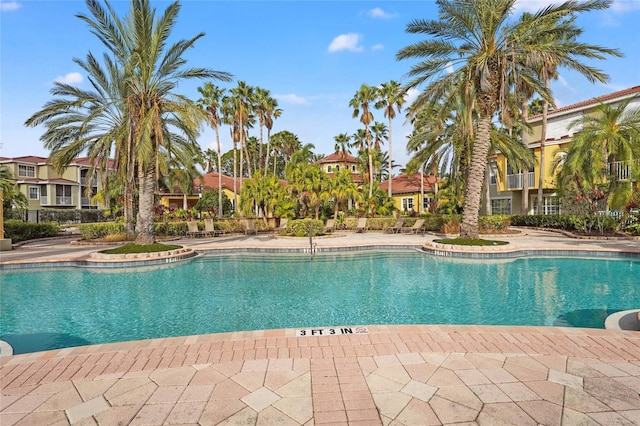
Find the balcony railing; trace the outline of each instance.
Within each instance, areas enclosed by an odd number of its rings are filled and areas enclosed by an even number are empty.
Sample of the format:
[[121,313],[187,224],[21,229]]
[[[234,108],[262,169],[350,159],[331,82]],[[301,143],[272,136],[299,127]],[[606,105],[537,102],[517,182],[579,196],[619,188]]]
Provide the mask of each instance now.
[[[86,186],[89,180],[89,179],[85,177],[81,177],[80,180],[80,184],[84,186]],[[91,186],[97,186],[97,177],[93,177],[95,178],[91,179]]]
[[[506,185],[507,189],[523,189],[523,173],[519,173],[517,174],[511,174],[506,176]],[[535,176],[534,172],[528,172],[528,187],[532,189],[535,185]]]
[[48,203],[48,197],[46,196],[42,196],[41,194],[40,199],[40,204],[43,205],[47,205]]
[[56,205],[72,205],[72,197],[60,196],[56,196]]
[[[617,174],[619,180],[633,180],[632,171],[632,161],[618,161],[616,162],[610,163],[611,173]],[[640,160],[635,160],[636,168],[640,167]]]

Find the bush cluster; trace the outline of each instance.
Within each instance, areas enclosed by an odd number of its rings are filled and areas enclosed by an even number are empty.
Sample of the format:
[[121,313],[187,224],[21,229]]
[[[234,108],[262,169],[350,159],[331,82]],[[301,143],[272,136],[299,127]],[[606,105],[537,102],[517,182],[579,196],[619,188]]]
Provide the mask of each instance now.
[[16,243],[28,240],[57,236],[60,231],[60,226],[54,222],[32,223],[14,219],[9,219],[4,222],[5,237],[11,239],[12,243]]
[[309,236],[310,228],[313,236],[322,235],[324,228],[324,223],[322,220],[308,219],[302,219],[298,220],[289,221],[286,228],[287,234],[293,235],[299,237]]
[[618,229],[619,225],[619,219],[613,216],[579,215],[513,215],[511,218],[511,224],[515,226],[528,226],[555,229],[569,231],[592,232],[601,228],[604,231],[612,231]]

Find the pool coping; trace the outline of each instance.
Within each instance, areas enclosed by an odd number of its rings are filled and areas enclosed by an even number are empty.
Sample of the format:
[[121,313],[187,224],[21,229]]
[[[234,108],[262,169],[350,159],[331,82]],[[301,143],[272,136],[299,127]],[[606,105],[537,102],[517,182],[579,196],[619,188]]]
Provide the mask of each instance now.
[[472,259],[509,259],[527,257],[591,257],[612,259],[619,258],[640,259],[640,251],[629,251],[614,249],[590,249],[586,248],[566,249],[534,249],[504,246],[460,246],[431,242],[421,244],[380,244],[354,245],[314,248],[279,248],[233,247],[193,249],[186,247],[160,255],[156,253],[127,255],[115,255],[110,259],[103,254],[91,253],[83,259],[61,261],[57,260],[34,262],[18,262],[0,263],[0,271],[8,271],[71,267],[94,268],[112,268],[116,269],[138,267],[159,266],[187,261],[203,255],[224,254],[265,254],[322,255],[363,251],[402,251],[413,250],[437,257]]

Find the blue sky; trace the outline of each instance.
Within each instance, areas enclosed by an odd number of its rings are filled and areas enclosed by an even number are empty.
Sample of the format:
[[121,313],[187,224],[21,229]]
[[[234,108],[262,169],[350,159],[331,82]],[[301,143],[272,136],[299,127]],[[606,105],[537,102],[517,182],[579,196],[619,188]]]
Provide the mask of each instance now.
[[[434,1],[182,1],[182,8],[173,36],[175,40],[193,37],[200,32],[207,33],[188,54],[189,64],[233,73],[234,83],[218,83],[221,87],[233,88],[238,80],[270,90],[284,113],[275,121],[273,132],[288,130],[296,134],[303,143],[313,143],[317,153],[328,154],[333,152],[334,136],[340,133],[354,133],[360,125],[347,104],[361,84],[376,85],[393,80],[404,82],[412,61],[396,61],[395,56],[399,49],[421,40],[422,36],[405,34],[406,24],[414,19],[437,19],[437,9]],[[24,128],[23,122],[51,99],[52,81],[63,80],[88,89],[88,81],[72,61],[74,57],[84,58],[89,50],[99,55],[105,50],[75,14],[88,12],[84,1],[74,0],[60,1],[0,0],[0,92],[1,96],[0,125],[0,155],[8,157],[27,155],[48,156],[39,139],[42,128]],[[582,40],[620,49],[626,56],[592,63],[612,77],[607,85],[589,83],[583,76],[560,69],[560,77],[552,86],[558,107],[640,84],[640,25],[640,0],[616,0],[610,9],[581,15],[578,22],[586,30]],[[411,132],[400,115],[393,124],[393,157],[401,166],[407,162],[406,136]],[[519,10],[535,10],[550,3],[546,0],[520,0]],[[182,94],[198,99],[197,87],[202,83],[193,81],[180,87]],[[215,145],[213,131],[204,130],[198,142],[204,149]],[[232,147],[226,126],[221,133],[224,151]],[[113,5],[125,15],[129,1],[113,1]],[[159,1],[152,4],[161,12],[169,3]],[[381,111],[374,111],[375,120],[387,123]],[[258,137],[258,127],[252,133]]]

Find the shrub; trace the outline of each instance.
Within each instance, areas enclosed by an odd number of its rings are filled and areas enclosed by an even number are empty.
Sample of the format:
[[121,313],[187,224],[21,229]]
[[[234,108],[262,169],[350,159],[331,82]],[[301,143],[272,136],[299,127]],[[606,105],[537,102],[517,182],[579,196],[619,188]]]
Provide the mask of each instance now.
[[494,215],[490,216],[479,216],[479,229],[480,233],[489,233],[502,232],[507,230],[511,224],[510,217],[503,215]]
[[57,223],[53,222],[35,223],[12,219],[4,221],[5,237],[11,239],[12,243],[16,243],[29,240],[57,236],[60,231],[60,227]]
[[309,229],[311,228],[313,237],[322,234],[324,229],[324,224],[322,220],[308,219],[302,219],[300,220],[295,220],[287,222],[287,232],[297,237],[309,236]]
[[98,223],[82,224],[77,227],[80,232],[82,239],[87,240],[108,237],[106,236],[121,234],[125,233],[124,227],[124,223],[106,222],[104,223]]

